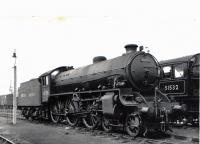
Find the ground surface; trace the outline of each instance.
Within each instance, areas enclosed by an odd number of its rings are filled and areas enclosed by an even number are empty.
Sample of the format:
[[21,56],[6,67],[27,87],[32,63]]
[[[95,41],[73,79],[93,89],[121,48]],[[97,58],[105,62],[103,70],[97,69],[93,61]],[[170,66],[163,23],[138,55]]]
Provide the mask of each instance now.
[[54,125],[46,123],[32,122],[25,120],[18,120],[16,125],[12,125],[9,119],[0,117],[0,134],[16,143],[21,144],[116,144],[120,143],[131,144],[148,144],[152,143],[159,144],[174,144],[172,143],[181,144],[198,143],[198,133],[199,129],[197,128],[184,129],[184,128],[174,129],[174,134],[178,133],[182,136],[189,137],[187,138],[181,137],[177,137],[170,135],[160,138],[156,135],[146,138],[138,137],[140,138],[132,139],[124,134],[114,133],[116,134],[108,134],[99,130],[95,131],[88,131],[83,128],[72,128],[65,125]]

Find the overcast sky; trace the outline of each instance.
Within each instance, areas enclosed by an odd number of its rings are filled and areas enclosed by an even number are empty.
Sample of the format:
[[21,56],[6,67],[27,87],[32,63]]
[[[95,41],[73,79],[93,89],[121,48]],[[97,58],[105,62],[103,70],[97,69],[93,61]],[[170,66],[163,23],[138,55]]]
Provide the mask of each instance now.
[[9,92],[10,83],[13,87],[13,62],[12,54],[15,48],[17,50],[18,86],[23,82],[37,77],[43,73],[59,66],[71,66],[78,67],[91,64],[94,56],[102,55],[107,57],[107,59],[113,58],[120,55],[125,52],[124,45],[132,43],[148,47],[151,53],[159,60],[174,58],[197,53],[200,53],[200,10],[198,1],[170,0],[164,1],[158,0],[120,1],[114,0],[108,1],[80,1],[67,1],[67,3],[62,3],[58,5],[59,1],[56,3],[45,1],[39,3],[35,2],[29,3],[23,0],[23,5],[17,2],[7,3],[0,5],[0,64],[1,68],[0,75],[0,94],[5,94]]

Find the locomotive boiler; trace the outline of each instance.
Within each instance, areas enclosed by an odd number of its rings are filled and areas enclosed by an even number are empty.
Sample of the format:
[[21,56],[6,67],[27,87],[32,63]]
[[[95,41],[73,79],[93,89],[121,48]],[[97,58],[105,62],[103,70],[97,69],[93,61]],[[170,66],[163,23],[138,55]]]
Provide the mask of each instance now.
[[128,134],[132,136],[136,136],[141,133],[146,133],[148,129],[153,129],[161,131],[166,131],[168,127],[168,116],[173,111],[176,104],[175,103],[171,103],[169,99],[159,91],[156,87],[158,83],[159,73],[160,69],[157,61],[151,54],[143,52],[141,46],[139,51],[137,45],[132,44],[125,46],[127,52],[121,56],[108,60],[104,56],[95,57],[93,60],[93,64],[74,69],[72,66],[64,67],[60,67],[42,74],[39,78],[41,93],[41,107],[31,113],[40,114],[45,113],[49,110],[49,115],[52,121],[56,123],[64,119],[70,126],[75,126],[81,122],[89,129],[94,129],[101,125],[105,131],[109,132],[115,127],[120,127],[127,131]]
[[75,91],[83,89],[83,90],[104,89],[122,87],[126,87],[133,88],[134,91],[138,91],[143,92],[152,90],[156,84],[157,79],[159,76],[159,69],[158,64],[154,57],[148,53],[140,52],[136,51],[138,45],[126,45],[126,54],[113,59],[107,60],[104,56],[95,57],[93,60],[93,64],[83,67],[62,72],[57,75],[54,80],[54,93],[66,92],[70,91],[74,91],[74,88],[78,88]]

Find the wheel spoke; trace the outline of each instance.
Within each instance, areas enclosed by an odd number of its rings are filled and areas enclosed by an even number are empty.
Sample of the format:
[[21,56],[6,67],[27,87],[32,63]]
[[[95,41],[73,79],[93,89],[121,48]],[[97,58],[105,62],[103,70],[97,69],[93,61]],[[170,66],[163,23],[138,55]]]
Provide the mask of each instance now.
[[96,122],[95,117],[91,116],[92,122],[92,126],[94,126]]
[[[71,114],[75,113],[75,108],[72,101],[70,100],[66,100],[65,107],[65,112],[68,113],[73,113]],[[78,117],[75,115],[67,115],[66,119],[68,123],[70,126],[74,126],[77,125],[78,121]]]
[[85,109],[88,113],[89,112],[86,116],[86,117],[83,118],[83,122],[86,127],[90,129],[95,129],[97,126],[99,122],[98,119],[99,115],[97,114],[98,113],[92,110],[93,108],[92,109],[93,103],[89,102],[87,102],[84,104],[88,107],[85,107]]

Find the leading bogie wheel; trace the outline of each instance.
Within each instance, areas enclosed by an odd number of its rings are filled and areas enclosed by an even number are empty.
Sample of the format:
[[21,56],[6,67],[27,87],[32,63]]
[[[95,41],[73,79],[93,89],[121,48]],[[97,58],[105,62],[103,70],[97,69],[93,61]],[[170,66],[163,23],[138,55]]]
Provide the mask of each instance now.
[[103,130],[107,132],[111,132],[112,130],[112,126],[110,124],[110,120],[106,118],[103,116],[102,121],[102,126]]
[[127,132],[130,136],[135,137],[139,135],[140,131],[141,124],[140,117],[138,115],[134,114],[130,114],[128,115],[127,115],[125,123],[125,128]]

